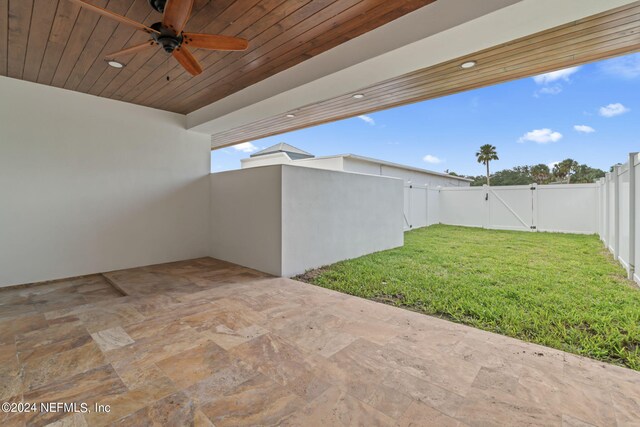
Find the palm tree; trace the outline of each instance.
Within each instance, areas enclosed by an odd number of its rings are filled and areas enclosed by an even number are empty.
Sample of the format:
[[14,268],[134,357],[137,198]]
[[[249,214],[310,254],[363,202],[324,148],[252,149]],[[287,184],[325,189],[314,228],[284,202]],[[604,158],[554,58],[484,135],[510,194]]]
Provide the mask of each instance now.
[[487,185],[490,185],[490,176],[489,165],[490,161],[495,160],[499,160],[496,150],[496,147],[490,144],[486,144],[481,146],[479,151],[475,153],[478,163],[486,164],[486,169]]
[[549,166],[545,164],[539,164],[532,166],[530,171],[532,176],[537,184],[543,184],[548,181],[551,173]]
[[553,166],[553,175],[561,181],[564,181],[566,178],[566,183],[569,184],[571,177],[577,170],[579,165],[575,160],[569,158],[562,161]]

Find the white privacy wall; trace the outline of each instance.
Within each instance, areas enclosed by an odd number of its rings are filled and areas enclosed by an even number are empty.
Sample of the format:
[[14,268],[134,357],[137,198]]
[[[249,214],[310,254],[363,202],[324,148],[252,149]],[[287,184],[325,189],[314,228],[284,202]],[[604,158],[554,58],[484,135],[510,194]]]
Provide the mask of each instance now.
[[211,237],[212,243],[211,256],[280,276],[292,276],[312,268],[403,245],[402,208],[402,180],[397,179],[286,165],[273,165],[211,174]]
[[630,153],[627,163],[615,166],[614,170],[598,181],[598,194],[600,218],[598,232],[604,244],[612,253],[617,260],[626,268],[630,278],[640,283],[640,277],[635,270],[635,266],[640,262],[639,256],[640,252],[640,237],[638,233],[640,219],[638,216],[640,211],[638,191],[640,187],[640,177],[638,153]]
[[290,276],[301,273],[309,269],[403,245],[402,217],[403,183],[400,179],[290,166],[282,166],[282,276]]
[[220,259],[238,264],[276,275],[280,275],[282,264],[282,168],[278,166],[265,166],[211,174],[211,256]]
[[0,287],[198,257],[209,255],[209,137],[186,131],[184,116],[0,76]]

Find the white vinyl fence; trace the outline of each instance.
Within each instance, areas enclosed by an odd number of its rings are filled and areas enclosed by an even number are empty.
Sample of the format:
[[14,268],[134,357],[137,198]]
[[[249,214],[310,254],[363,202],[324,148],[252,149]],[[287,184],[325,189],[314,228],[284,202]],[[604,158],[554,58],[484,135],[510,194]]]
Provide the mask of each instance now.
[[639,262],[638,257],[640,255],[638,229],[638,200],[637,193],[640,183],[638,183],[638,169],[640,162],[638,158],[638,153],[630,153],[627,163],[615,166],[613,171],[607,174],[597,182],[599,193],[598,199],[599,213],[598,233],[605,246],[612,252],[614,256],[627,270],[629,277],[640,283],[640,278],[635,272],[635,266]]
[[404,208],[405,230],[422,227],[437,223],[498,229],[528,231],[542,231],[593,234],[598,233],[599,221],[598,200],[599,184],[567,184],[539,186],[535,184],[522,186],[444,187],[432,188],[407,184],[405,186]]
[[417,185],[409,183],[405,183],[404,190],[404,229],[406,230],[428,226],[440,222],[439,215],[439,193],[440,187],[435,187],[427,185]]
[[481,227],[485,228],[528,231],[541,231],[590,234],[598,232],[598,184],[580,184],[540,185],[533,184],[524,186],[492,186],[457,188],[440,188],[440,222],[446,224]]

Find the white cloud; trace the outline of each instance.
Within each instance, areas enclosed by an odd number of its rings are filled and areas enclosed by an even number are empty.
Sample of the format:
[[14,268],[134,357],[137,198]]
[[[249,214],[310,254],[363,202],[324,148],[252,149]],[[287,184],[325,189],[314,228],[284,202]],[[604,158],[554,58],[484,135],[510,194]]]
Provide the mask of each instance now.
[[569,81],[570,76],[578,71],[580,67],[573,67],[565,69],[547,73],[532,77],[537,84],[544,85],[560,80]]
[[246,153],[251,153],[257,151],[259,148],[250,142],[244,142],[231,147],[238,151]]
[[374,124],[375,126],[375,121],[372,117],[365,115],[359,115],[358,118],[362,120],[368,124],[373,126]]
[[553,167],[559,164],[561,162],[559,161],[556,161],[552,162],[546,165],[548,166],[550,170],[553,170]]
[[521,143],[528,141],[534,142],[540,144],[546,144],[550,142],[556,142],[562,138],[562,134],[547,128],[544,128],[531,131],[526,133],[521,137],[519,138],[518,142]]
[[433,155],[429,154],[425,156],[424,155],[423,160],[427,163],[434,164],[438,164],[443,162],[443,160]]
[[634,54],[608,60],[601,63],[600,68],[606,73],[618,77],[629,79],[640,77],[640,53]]
[[534,96],[538,97],[539,94],[556,95],[562,92],[562,86],[560,85],[553,85],[555,86],[550,86],[544,87],[538,90],[534,95]]
[[595,129],[587,125],[574,125],[574,130],[578,131],[576,132],[587,133],[591,133],[595,132]]
[[599,108],[599,114],[604,117],[612,117],[623,114],[631,110],[626,107],[620,103],[614,103],[603,107]]

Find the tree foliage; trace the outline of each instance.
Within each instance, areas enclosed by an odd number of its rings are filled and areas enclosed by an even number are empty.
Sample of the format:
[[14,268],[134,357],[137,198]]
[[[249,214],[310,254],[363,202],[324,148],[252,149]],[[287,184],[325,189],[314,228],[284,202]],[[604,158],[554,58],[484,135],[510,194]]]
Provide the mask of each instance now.
[[486,183],[489,184],[490,182],[490,172],[489,163],[494,160],[499,160],[496,149],[496,147],[490,144],[485,144],[480,147],[479,151],[475,154],[478,163],[484,164],[486,167]]
[[[491,185],[527,185],[533,183],[541,184],[564,183],[591,183],[605,175],[603,170],[591,167],[585,164],[580,164],[576,161],[572,159],[565,159],[557,164],[551,169],[546,164],[540,164],[529,166],[517,166],[513,168],[498,171],[491,175]],[[473,179],[472,186],[481,186],[486,183],[486,178],[483,174],[478,176],[466,176],[466,178]]]

